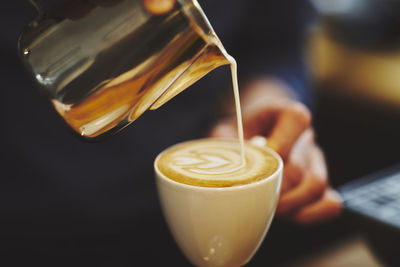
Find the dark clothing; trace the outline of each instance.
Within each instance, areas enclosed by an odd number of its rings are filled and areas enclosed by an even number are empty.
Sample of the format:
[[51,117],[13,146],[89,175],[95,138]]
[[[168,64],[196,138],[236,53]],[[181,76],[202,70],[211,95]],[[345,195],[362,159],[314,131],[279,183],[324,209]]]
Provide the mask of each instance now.
[[[60,118],[33,87],[17,56],[16,49],[18,34],[34,15],[34,11],[26,1],[6,1],[1,12],[1,78],[3,85],[1,104],[2,137],[1,144],[0,214],[1,218],[0,243],[2,253],[15,257],[15,267],[21,256],[38,263],[50,263],[56,266],[71,265],[65,263],[65,259],[71,259],[75,265],[104,266],[134,266],[138,265],[153,266],[165,265],[178,266],[188,265],[169,234],[159,206],[153,174],[153,160],[160,151],[173,144],[186,140],[205,136],[215,117],[222,89],[230,87],[230,76],[228,67],[218,69],[156,111],[149,111],[120,133],[100,143],[88,144],[78,139],[69,132]],[[272,75],[280,77],[291,85],[306,104],[310,104],[307,89],[307,77],[301,53],[301,47],[304,29],[311,10],[306,1],[256,1],[208,0],[200,2],[225,47],[238,60],[239,76],[241,81],[256,75]],[[274,253],[270,251],[259,251],[263,253]]]

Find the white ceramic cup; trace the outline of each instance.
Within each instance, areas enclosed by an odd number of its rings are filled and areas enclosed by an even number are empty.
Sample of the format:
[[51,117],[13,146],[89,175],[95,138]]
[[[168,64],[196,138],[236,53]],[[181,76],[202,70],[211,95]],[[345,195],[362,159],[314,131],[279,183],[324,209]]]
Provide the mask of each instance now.
[[197,266],[241,266],[247,263],[257,250],[264,238],[273,218],[279,196],[283,165],[282,161],[279,155],[266,146],[262,147],[275,157],[279,163],[275,172],[264,179],[248,184],[229,187],[204,187],[188,185],[174,181],[161,173],[157,165],[158,160],[163,152],[156,158],[154,165],[160,202],[168,225],[179,247],[191,263]]

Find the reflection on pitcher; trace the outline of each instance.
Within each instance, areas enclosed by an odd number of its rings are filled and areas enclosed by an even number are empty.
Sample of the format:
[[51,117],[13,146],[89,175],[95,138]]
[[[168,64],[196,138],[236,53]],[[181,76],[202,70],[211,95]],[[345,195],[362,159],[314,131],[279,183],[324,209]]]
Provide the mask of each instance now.
[[171,5],[152,7],[151,1],[125,0],[98,6],[77,5],[77,1],[69,1],[45,19],[40,19],[31,25],[22,35],[19,42],[19,53],[25,65],[39,86],[49,97],[56,110],[73,130],[83,137],[90,139],[114,133],[132,122],[148,109],[156,109],[180,92],[217,67],[229,63],[226,58],[226,52],[201,9],[196,0],[178,0]]

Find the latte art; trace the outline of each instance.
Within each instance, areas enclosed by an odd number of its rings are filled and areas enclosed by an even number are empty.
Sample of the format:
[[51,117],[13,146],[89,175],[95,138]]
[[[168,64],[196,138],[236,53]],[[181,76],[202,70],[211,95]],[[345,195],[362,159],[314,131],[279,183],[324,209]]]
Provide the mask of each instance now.
[[184,173],[190,176],[192,172],[200,175],[221,175],[231,173],[236,171],[241,168],[243,164],[242,164],[240,156],[240,151],[230,148],[224,147],[202,147],[198,148],[194,148],[188,149],[184,155],[176,157],[174,162],[170,163],[170,167],[176,171]]
[[201,140],[192,141],[176,145],[162,153],[158,161],[158,166],[161,172],[169,178],[178,182],[194,185],[209,187],[222,187],[250,183],[264,178],[270,175],[277,169],[278,163],[273,156],[263,149],[247,143],[244,148],[245,152],[245,162],[243,162],[241,152],[241,147],[238,141],[231,140],[205,139]]

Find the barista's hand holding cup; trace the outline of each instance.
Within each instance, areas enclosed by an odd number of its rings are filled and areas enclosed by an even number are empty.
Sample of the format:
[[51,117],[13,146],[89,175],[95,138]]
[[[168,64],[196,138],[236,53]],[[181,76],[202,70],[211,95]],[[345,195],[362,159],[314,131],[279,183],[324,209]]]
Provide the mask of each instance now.
[[[311,127],[311,113],[307,108],[296,100],[285,85],[277,80],[269,79],[260,79],[246,85],[241,92],[242,100],[242,109],[244,136],[248,139],[256,135],[265,136],[268,140],[267,145],[279,153],[283,159],[285,164],[280,197],[277,210],[277,214],[301,223],[310,223],[329,219],[338,215],[341,209],[341,200],[339,195],[329,186],[326,163],[322,152],[315,142],[313,131]],[[209,134],[213,137],[235,137],[237,133],[234,114],[216,124]]]
[[244,147],[246,160],[243,165],[241,154],[241,147],[237,140],[207,138],[181,143],[173,146],[162,152],[156,159],[154,164],[160,201],[166,220],[173,235],[181,250],[192,263],[197,266],[241,266],[247,263],[260,245],[269,227],[274,215],[278,199],[283,167],[283,163],[279,155],[271,149],[264,146],[259,146],[246,142]]

